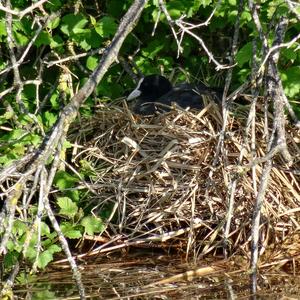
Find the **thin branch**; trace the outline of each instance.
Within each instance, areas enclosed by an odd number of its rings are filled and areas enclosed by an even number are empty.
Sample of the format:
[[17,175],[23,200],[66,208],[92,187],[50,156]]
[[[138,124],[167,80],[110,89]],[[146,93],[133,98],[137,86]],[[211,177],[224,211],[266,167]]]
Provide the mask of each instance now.
[[[177,56],[183,51],[181,45],[185,32],[191,36],[196,39],[207,54],[209,58],[216,66],[216,70],[232,68],[235,65],[230,65],[228,66],[220,64],[214,57],[214,55],[210,52],[202,39],[197,35],[190,30],[197,28],[208,25],[221,1],[219,0],[217,4],[210,15],[205,22],[198,24],[193,24],[183,21],[185,16],[183,16],[177,20],[173,20],[170,15],[165,5],[163,0],[159,0],[159,5],[160,9],[165,15],[168,23],[171,29],[173,35],[177,44],[178,51]],[[173,25],[177,25],[180,29],[180,38],[178,39],[176,31]]]
[[41,6],[46,2],[50,2],[47,0],[41,0],[33,4],[29,7],[24,10],[20,11],[13,10],[9,7],[11,6],[6,6],[6,7],[0,4],[0,10],[1,10],[9,14],[14,15],[20,18],[21,19],[27,14],[31,13],[33,10]]
[[[214,164],[216,165],[218,158],[219,154],[223,148],[228,119],[228,105],[226,102],[226,96],[228,92],[231,83],[233,70],[229,69],[226,77],[222,100],[222,107],[223,121],[222,128],[218,142],[216,152],[214,159]],[[229,236],[231,221],[233,216],[234,204],[234,197],[236,189],[237,184],[237,180],[236,178],[232,180],[230,186],[229,193],[227,197],[228,201],[228,206],[226,218],[226,223],[224,232],[224,236],[225,244]],[[237,47],[239,35],[240,19],[244,6],[244,0],[239,0],[238,13],[235,24],[232,45],[231,54],[229,60],[229,64],[233,64],[237,51]],[[239,162],[241,162],[244,152],[242,148],[239,158]],[[227,255],[227,250],[225,246],[225,258]]]
[[181,41],[178,40],[176,32],[173,25],[174,23],[174,22],[168,12],[164,4],[163,0],[159,0],[159,5],[160,9],[165,15],[168,23],[171,29],[173,35],[177,44],[178,51],[177,56],[178,58],[179,56],[179,54],[182,53],[183,49],[181,46]]
[[194,24],[187,22],[183,21],[183,20],[181,21],[183,25],[185,25],[190,26],[186,28],[191,29],[198,28],[200,27],[207,26],[209,25],[211,20],[219,6],[220,6],[221,2],[221,0],[219,0],[218,3],[217,3],[209,16],[206,21],[198,24]]
[[212,61],[216,66],[216,70],[218,71],[222,69],[227,69],[232,68],[237,64],[229,65],[223,65],[218,62],[214,57],[213,54],[209,51],[204,42],[199,36],[194,33],[189,29],[184,26],[181,22],[181,20],[176,20],[175,22],[179,28],[184,32],[182,33],[187,33],[191,36],[195,38],[200,44],[208,56],[211,62]]
[[294,37],[291,41],[284,43],[282,43],[278,45],[276,45],[270,48],[267,54],[264,58],[263,62],[262,62],[260,67],[258,71],[258,72],[262,72],[263,69],[271,54],[272,54],[278,50],[278,49],[285,48],[289,48],[296,43],[297,40],[300,39],[300,33]]
[[96,49],[89,51],[85,53],[81,53],[76,55],[69,56],[64,58],[49,62],[45,62],[48,68],[54,65],[61,64],[61,63],[70,61],[74,60],[78,60],[78,59],[83,57],[90,56],[97,54],[98,54],[102,55],[105,49],[101,48],[102,49]]

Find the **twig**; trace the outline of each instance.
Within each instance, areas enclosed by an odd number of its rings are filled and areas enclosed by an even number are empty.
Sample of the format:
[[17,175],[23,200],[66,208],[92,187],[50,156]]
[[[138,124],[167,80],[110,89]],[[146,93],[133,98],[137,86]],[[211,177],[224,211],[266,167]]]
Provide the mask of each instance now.
[[46,61],[45,64],[46,64],[48,68],[53,66],[54,65],[61,64],[61,63],[70,61],[74,60],[78,60],[78,59],[83,57],[90,56],[97,54],[104,54],[102,53],[106,50],[102,48],[100,49],[95,49],[87,52],[69,56],[64,58],[49,62]]
[[267,54],[264,58],[263,62],[262,62],[260,67],[258,71],[259,73],[262,72],[263,68],[265,67],[266,63],[267,62],[269,58],[272,53],[277,52],[278,54],[277,50],[283,48],[289,48],[296,43],[297,40],[300,39],[300,33],[294,37],[291,41],[284,43],[282,43],[278,45],[276,45],[270,48]]
[[177,44],[178,51],[177,55],[178,57],[181,52],[182,54],[183,48],[182,49],[181,44],[182,38],[180,42],[179,41],[177,37],[176,31],[175,30],[173,26],[174,22],[170,16],[164,4],[163,0],[159,0],[159,6],[161,10],[165,15],[168,23],[171,29],[173,35]]
[[[216,10],[220,3],[220,1],[219,1],[206,21],[202,23],[198,24],[193,24],[183,21],[183,20],[185,16],[183,16],[176,20],[173,20],[169,14],[163,0],[159,0],[159,5],[160,9],[165,15],[168,23],[171,29],[173,35],[177,44],[177,50],[178,48],[177,57],[183,50],[181,44],[185,33],[189,34],[191,36],[197,40],[208,56],[211,61],[216,65],[216,70],[226,69],[234,67],[234,65],[228,65],[228,66],[220,64],[214,57],[214,55],[210,52],[202,39],[197,35],[193,32],[191,30],[202,26],[206,26],[208,25]],[[179,28],[181,33],[180,35],[180,39],[178,39],[176,31],[174,27],[176,24]]]
[[35,9],[41,6],[46,2],[48,2],[48,0],[41,0],[33,4],[29,7],[21,11],[12,10],[10,7],[11,6],[4,7],[4,6],[0,4],[0,10],[1,10],[9,14],[17,16],[21,19],[27,14],[32,12]]
[[222,69],[227,69],[232,68],[236,65],[223,65],[218,62],[214,57],[212,53],[209,51],[204,42],[199,36],[194,33],[189,29],[182,25],[181,20],[176,20],[175,22],[181,29],[183,33],[187,33],[191,36],[195,38],[200,44],[208,56],[211,62],[212,61],[216,66],[216,70],[218,71]]
[[[31,84],[38,85],[39,85],[43,82],[40,80],[26,80],[28,81],[23,81],[23,85],[33,85]],[[16,87],[14,86],[11,87],[5,90],[0,93],[0,100],[7,94],[11,93]]]
[[199,27],[208,26],[210,22],[216,11],[221,3],[221,0],[219,0],[217,4],[215,6],[210,15],[205,22],[197,24],[193,24],[188,22],[183,21],[183,20],[181,21],[183,25],[185,25],[190,26],[186,28],[190,29],[199,28]]

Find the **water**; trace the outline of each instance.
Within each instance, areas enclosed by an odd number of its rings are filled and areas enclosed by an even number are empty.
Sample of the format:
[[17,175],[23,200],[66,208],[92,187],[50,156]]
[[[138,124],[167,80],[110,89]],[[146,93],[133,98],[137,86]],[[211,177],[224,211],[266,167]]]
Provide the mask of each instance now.
[[[86,290],[87,299],[291,299],[300,299],[300,278],[283,272],[267,272],[260,274],[258,282],[258,292],[255,296],[251,293],[249,277],[246,271],[236,270],[234,266],[221,262],[219,271],[210,271],[208,275],[202,276],[198,274],[187,278],[185,272],[197,268],[204,272],[208,270],[205,266],[212,266],[215,262],[203,261],[194,266],[177,257],[164,255],[160,256],[127,256],[118,257],[114,256],[110,257],[94,257],[79,263],[82,275],[82,280]],[[54,264],[45,271],[36,275],[29,275],[24,271],[18,276],[14,291],[14,295],[21,299],[79,299],[78,292],[67,264]],[[170,282],[159,284],[158,282],[166,279]],[[185,274],[178,278],[171,277],[179,274]]]

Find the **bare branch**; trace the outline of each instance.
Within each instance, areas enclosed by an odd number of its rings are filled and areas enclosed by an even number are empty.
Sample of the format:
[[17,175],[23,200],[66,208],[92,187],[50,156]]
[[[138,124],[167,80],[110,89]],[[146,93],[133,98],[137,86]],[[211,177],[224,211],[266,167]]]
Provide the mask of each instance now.
[[[159,0],[159,6],[161,10],[165,15],[174,37],[177,44],[178,51],[177,56],[183,51],[181,45],[183,38],[186,33],[196,39],[207,54],[209,58],[216,66],[216,70],[226,69],[234,67],[236,65],[228,65],[230,66],[220,64],[214,57],[214,55],[210,52],[202,39],[196,34],[192,30],[203,26],[207,26],[212,18],[217,8],[220,4],[220,0],[219,0],[217,4],[210,15],[205,22],[198,24],[193,24],[183,21],[185,16],[183,16],[177,20],[173,20],[169,14],[163,0]],[[178,34],[173,26],[176,25],[179,27],[180,31]],[[180,32],[180,38],[176,37]]]
[[181,44],[182,38],[181,41],[178,40],[176,32],[173,26],[174,22],[168,12],[164,4],[163,0],[159,0],[159,5],[161,10],[165,15],[171,29],[173,35],[177,44],[178,49],[177,58],[181,52],[182,54],[183,48],[181,46]]
[[70,61],[74,60],[78,60],[78,59],[83,57],[90,56],[97,54],[103,54],[103,53],[105,49],[100,48],[102,49],[97,49],[89,51],[85,53],[81,53],[76,55],[69,56],[64,58],[49,62],[45,62],[48,68],[54,65],[61,64],[61,63]]
[[13,10],[9,7],[11,6],[4,7],[4,6],[0,4],[0,10],[1,10],[9,14],[14,15],[20,18],[23,18],[26,14],[30,13],[35,9],[41,6],[46,2],[50,2],[47,0],[41,0],[33,4],[29,7],[24,10],[20,11]]
[[300,33],[294,37],[291,41],[274,46],[269,49],[268,52],[264,58],[263,62],[262,62],[260,67],[258,71],[258,72],[262,72],[264,67],[270,56],[273,53],[277,50],[283,48],[289,48],[296,43],[297,40],[300,39]]

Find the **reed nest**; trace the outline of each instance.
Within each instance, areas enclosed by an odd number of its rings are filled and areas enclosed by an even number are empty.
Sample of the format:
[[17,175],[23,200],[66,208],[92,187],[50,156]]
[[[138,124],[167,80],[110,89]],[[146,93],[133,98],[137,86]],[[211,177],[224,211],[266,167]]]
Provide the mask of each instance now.
[[[249,110],[248,106],[240,107],[230,114],[224,142],[220,154],[216,157],[217,145],[223,122],[219,108],[210,103],[203,111],[193,112],[175,109],[168,113],[146,118],[133,115],[124,103],[123,106],[101,106],[91,119],[82,119],[71,131],[70,138],[74,145],[72,161],[78,170],[87,164],[91,175],[85,178],[85,182],[93,193],[88,200],[88,204],[96,215],[109,211],[105,221],[107,225],[104,235],[107,239],[107,244],[102,244],[102,250],[113,245],[112,240],[127,245],[139,245],[143,247],[159,247],[184,253],[189,257],[221,254],[225,244],[231,255],[237,254],[248,258],[250,253],[251,232],[253,209],[261,178],[264,162],[258,159],[265,157],[267,150],[266,134],[263,117],[258,112],[252,138],[255,136],[255,153],[250,148],[250,135],[244,135]],[[260,236],[261,254],[265,253],[265,263],[273,256],[286,253],[286,245],[300,246],[297,236],[300,217],[300,200],[299,173],[293,171],[299,169],[299,131],[287,123],[286,136],[289,151],[295,159],[292,165],[286,164],[279,153],[275,157],[262,209]],[[224,227],[226,223],[230,196],[234,199],[233,211],[228,238],[224,241]],[[300,255],[300,247],[292,247],[294,256]],[[268,122],[270,128],[273,121],[270,113]],[[237,185],[232,191],[233,183]]]

